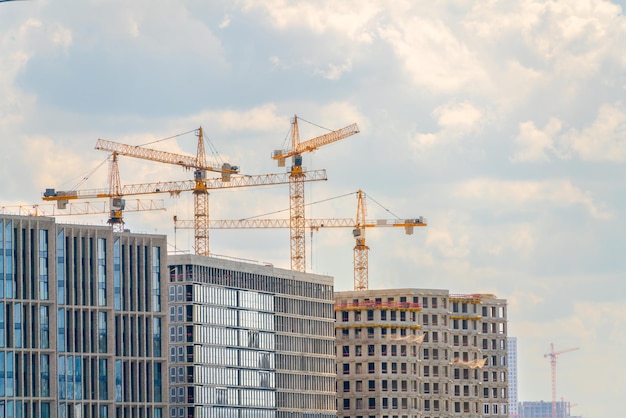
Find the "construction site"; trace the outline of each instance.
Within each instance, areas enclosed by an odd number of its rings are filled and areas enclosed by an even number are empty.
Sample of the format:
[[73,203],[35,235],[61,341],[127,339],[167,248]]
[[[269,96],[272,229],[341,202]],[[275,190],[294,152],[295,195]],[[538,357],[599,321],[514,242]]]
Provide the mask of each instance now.
[[[21,328],[23,321],[36,318],[29,312],[36,307],[56,318],[49,327],[56,341],[34,359],[20,353],[11,359],[11,369],[24,371],[21,380],[8,383],[20,396],[17,417],[216,418],[359,418],[366,417],[398,418],[477,417],[565,418],[571,415],[556,394],[556,357],[573,349],[550,352],[553,395],[548,416],[517,401],[510,393],[511,361],[507,328],[507,301],[490,293],[455,294],[443,289],[369,289],[368,228],[399,228],[409,236],[428,224],[424,216],[387,219],[367,219],[366,192],[357,190],[354,217],[313,218],[306,216],[305,183],[327,181],[326,170],[305,170],[302,155],[360,133],[356,124],[301,141],[297,115],[291,120],[290,149],[274,150],[271,156],[285,172],[259,175],[241,174],[238,164],[207,161],[203,128],[196,129],[197,154],[192,156],[98,138],[95,149],[108,153],[108,186],[101,188],[60,190],[52,186],[41,192],[44,203],[2,208],[0,245],[16,260],[32,257],[33,268],[26,260],[10,274],[11,258],[3,260],[3,280],[33,301],[24,302],[25,313],[7,318],[9,330]],[[220,229],[289,229],[289,268],[216,256],[210,250],[209,231]],[[288,218],[210,219],[208,193],[219,190],[286,184],[289,190]],[[353,291],[335,291],[333,277],[308,272],[306,234],[329,228],[351,229],[353,240]],[[184,252],[161,235],[134,233],[124,214],[165,209],[164,200],[142,199],[147,195],[163,194],[175,197],[190,191],[193,197],[193,219],[171,218],[175,230],[193,231],[193,251]],[[139,159],[181,167],[194,175],[189,180],[126,184],[120,180],[119,158]],[[48,388],[42,400],[32,401],[26,383],[28,369],[48,367],[54,361],[50,380],[37,381]],[[54,221],[54,217],[106,213],[108,226],[74,226]],[[44,278],[47,295],[23,283],[29,274]],[[23,349],[43,343],[32,337]],[[83,335],[74,335],[69,330],[83,328]],[[49,326],[38,316],[37,328]],[[88,362],[88,353],[99,353]],[[110,339],[110,349],[101,338]]]

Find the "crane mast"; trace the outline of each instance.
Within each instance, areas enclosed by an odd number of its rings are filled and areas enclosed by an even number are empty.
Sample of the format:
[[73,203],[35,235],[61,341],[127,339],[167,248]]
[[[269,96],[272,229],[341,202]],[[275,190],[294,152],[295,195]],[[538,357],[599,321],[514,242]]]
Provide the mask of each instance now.
[[368,258],[369,248],[366,244],[365,239],[365,230],[364,226],[366,213],[365,196],[361,189],[357,194],[357,202],[356,225],[353,231],[353,235],[355,239],[354,256],[354,290],[368,290]]
[[279,167],[284,167],[286,158],[292,157],[292,165],[290,169],[290,180],[289,184],[290,200],[290,236],[291,270],[306,272],[305,249],[305,216],[304,187],[302,161],[302,153],[313,151],[322,146],[330,144],[360,132],[358,126],[353,124],[300,143],[300,138],[297,114],[292,118],[291,141],[291,150],[275,150],[272,158],[278,161]]
[[[197,167],[194,173],[195,186],[193,191],[194,201],[194,216],[195,250],[197,255],[209,256],[209,241],[207,220],[209,211],[209,201],[208,203],[209,194],[204,181],[206,178],[206,170]],[[204,143],[202,127],[200,127],[198,133],[198,141],[197,154],[198,166],[202,167],[206,166],[206,156],[204,147]]]
[[113,152],[109,172],[109,207],[110,207],[108,223],[115,232],[122,232],[124,228],[123,213],[125,206],[125,202],[121,194],[121,183],[117,158],[117,153]]

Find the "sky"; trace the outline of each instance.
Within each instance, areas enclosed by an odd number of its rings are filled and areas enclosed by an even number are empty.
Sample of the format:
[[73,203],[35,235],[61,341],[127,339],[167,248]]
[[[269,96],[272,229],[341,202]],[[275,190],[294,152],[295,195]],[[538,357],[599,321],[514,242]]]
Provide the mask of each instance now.
[[[357,122],[361,133],[303,155],[306,170],[326,169],[328,181],[305,184],[308,218],[355,218],[357,190],[366,192],[368,219],[426,218],[429,225],[406,236],[401,228],[371,228],[366,233],[369,255],[369,288],[447,288],[453,293],[492,293],[508,301],[508,334],[518,338],[519,400],[526,401],[551,400],[550,362],[544,357],[553,342],[556,350],[579,348],[558,357],[558,397],[576,404],[571,412],[588,418],[619,417],[626,380],[626,257],[622,256],[626,243],[626,194],[626,2],[593,0],[443,1],[320,1],[257,0],[211,1],[32,0],[0,3],[0,206],[42,204],[43,189],[108,188],[108,154],[94,149],[97,138],[195,155],[198,139],[190,132],[203,126],[210,161],[228,161],[248,175],[286,172],[269,157],[274,149],[289,148],[290,119],[298,114],[302,140]],[[232,230],[211,230],[211,253],[289,268],[289,230]],[[288,186],[220,190],[210,193],[210,219],[288,218]],[[307,271],[334,276],[336,290],[353,289],[353,238],[350,229],[328,229],[307,235]],[[188,230],[174,229],[173,217],[192,219],[194,203],[190,192],[179,196],[149,195],[140,198],[161,200],[166,210],[126,213],[126,228],[136,232],[168,234],[171,251],[193,251],[193,238]],[[120,156],[121,184],[192,179],[192,174],[174,166]],[[105,224],[106,214],[58,218],[61,222]]]

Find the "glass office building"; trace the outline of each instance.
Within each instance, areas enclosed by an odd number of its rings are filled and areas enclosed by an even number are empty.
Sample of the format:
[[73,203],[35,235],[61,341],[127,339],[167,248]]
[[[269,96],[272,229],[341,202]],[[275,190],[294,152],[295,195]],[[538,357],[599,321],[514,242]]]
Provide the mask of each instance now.
[[336,416],[333,291],[332,278],[279,269],[269,266],[191,255],[175,255],[169,257],[170,282],[168,291],[169,329],[169,418],[324,418]]
[[167,281],[165,236],[112,232],[110,227],[57,224],[53,218],[0,215],[0,418],[110,418],[160,418],[166,416],[167,346],[161,335],[167,326],[165,285]]

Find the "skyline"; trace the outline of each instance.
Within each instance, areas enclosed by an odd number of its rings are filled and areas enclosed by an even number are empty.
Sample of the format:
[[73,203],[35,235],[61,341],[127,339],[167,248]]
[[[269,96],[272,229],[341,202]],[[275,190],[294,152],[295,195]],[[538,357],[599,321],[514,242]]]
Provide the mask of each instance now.
[[[509,336],[518,337],[519,401],[551,401],[549,360],[543,357],[554,342],[556,350],[580,346],[580,350],[558,359],[558,396],[579,405],[572,412],[590,418],[617,414],[619,388],[626,386],[621,346],[625,345],[626,287],[623,281],[626,263],[620,253],[626,242],[624,163],[626,159],[626,33],[625,2],[592,1],[465,4],[371,1],[319,2],[316,8],[305,2],[276,0],[203,3],[195,0],[158,3],[39,1],[8,2],[0,7],[0,135],[2,147],[0,206],[40,203],[44,188],[68,189],[89,177],[79,188],[107,188],[107,154],[93,149],[98,137],[138,146],[202,127],[223,160],[239,166],[243,174],[284,173],[269,156],[284,145],[293,115],[333,130],[357,122],[361,133],[303,156],[307,169],[326,169],[329,181],[305,184],[306,202],[326,202],[307,206],[307,217],[354,218],[357,189],[367,193],[368,219],[426,217],[428,225],[407,236],[397,228],[368,228],[370,288],[445,288],[454,293],[493,293],[509,302]],[[211,253],[262,262],[289,269],[289,235],[287,230],[210,231]],[[239,219],[276,212],[278,217],[288,217],[287,185],[211,192],[210,219]],[[351,290],[353,237],[348,229],[331,229],[307,237],[307,271],[334,276],[336,290]],[[174,231],[172,217],[192,219],[191,193],[172,199],[166,195],[144,196],[164,200],[168,211],[125,213],[126,226],[133,231],[168,234],[171,249],[192,250],[193,239],[187,231]],[[162,164],[120,157],[121,184],[192,179],[192,173]],[[196,138],[191,134],[150,145],[156,148],[195,155]],[[59,218],[59,222],[105,224],[106,216]],[[313,125],[300,124],[303,140],[325,132]]]

